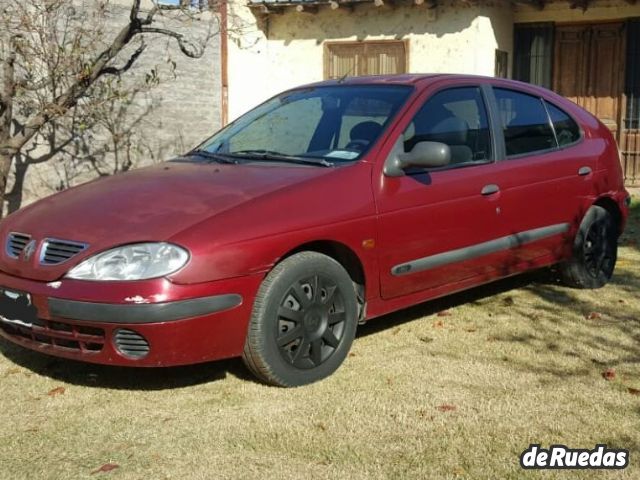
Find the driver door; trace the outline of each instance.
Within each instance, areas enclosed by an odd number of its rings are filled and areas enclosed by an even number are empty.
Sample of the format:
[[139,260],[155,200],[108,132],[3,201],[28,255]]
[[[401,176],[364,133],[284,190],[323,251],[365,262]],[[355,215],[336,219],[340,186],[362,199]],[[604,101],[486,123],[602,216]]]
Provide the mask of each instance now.
[[378,240],[382,298],[387,299],[453,284],[477,277],[495,275],[495,268],[506,256],[499,243],[504,231],[500,214],[500,192],[494,188],[497,183],[494,147],[491,136],[488,110],[482,88],[476,86],[463,86],[441,90],[427,98],[417,111],[402,136],[405,151],[410,151],[417,142],[428,141],[446,143],[451,150],[451,162],[448,166],[434,169],[407,171],[404,176],[392,177],[383,174],[376,194],[379,214]]

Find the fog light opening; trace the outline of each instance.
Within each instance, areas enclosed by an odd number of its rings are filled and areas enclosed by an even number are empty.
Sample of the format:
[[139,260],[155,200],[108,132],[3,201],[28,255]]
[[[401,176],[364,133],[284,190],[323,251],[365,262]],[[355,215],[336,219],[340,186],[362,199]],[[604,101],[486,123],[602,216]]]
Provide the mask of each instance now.
[[127,329],[117,329],[114,333],[113,340],[116,350],[123,356],[137,360],[146,357],[150,351],[150,347],[146,338],[137,332]]

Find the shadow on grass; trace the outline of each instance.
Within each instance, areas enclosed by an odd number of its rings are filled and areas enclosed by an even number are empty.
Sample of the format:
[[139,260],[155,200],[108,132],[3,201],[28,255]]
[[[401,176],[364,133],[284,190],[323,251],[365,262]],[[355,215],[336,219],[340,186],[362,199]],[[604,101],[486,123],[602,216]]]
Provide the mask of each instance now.
[[[509,313],[513,320],[508,332],[497,334],[490,339],[496,343],[496,350],[501,351],[500,344],[517,344],[520,348],[516,351],[510,349],[507,358],[502,354],[496,355],[495,362],[525,373],[535,373],[562,378],[593,375],[595,367],[597,372],[621,366],[640,365],[640,303],[637,296],[640,291],[640,276],[629,272],[615,273],[610,286],[604,289],[589,292],[587,298],[576,291],[565,287],[558,288],[550,284],[531,283],[523,288],[538,299],[533,306],[515,304],[509,307]],[[614,286],[617,292],[612,292]]]
[[517,289],[523,288],[533,284],[550,285],[558,283],[557,276],[551,269],[541,269],[500,280],[461,292],[430,301],[371,320],[358,328],[357,337],[365,337],[391,328],[418,320],[426,316],[434,315],[439,312],[467,304],[472,304],[486,298]]
[[0,353],[14,363],[37,374],[74,385],[99,388],[147,391],[183,388],[225,379],[229,374],[244,380],[255,381],[240,359],[232,359],[187,366],[174,367],[142,368],[99,365],[58,358],[18,347],[0,338]]

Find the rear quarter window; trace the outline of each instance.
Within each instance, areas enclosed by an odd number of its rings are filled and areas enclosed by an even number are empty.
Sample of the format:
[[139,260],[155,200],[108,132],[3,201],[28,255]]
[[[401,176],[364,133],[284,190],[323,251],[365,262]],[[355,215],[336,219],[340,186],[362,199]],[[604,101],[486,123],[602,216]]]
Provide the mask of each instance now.
[[577,123],[565,112],[549,102],[545,102],[556,133],[557,140],[560,147],[564,147],[577,142],[581,137],[580,129]]

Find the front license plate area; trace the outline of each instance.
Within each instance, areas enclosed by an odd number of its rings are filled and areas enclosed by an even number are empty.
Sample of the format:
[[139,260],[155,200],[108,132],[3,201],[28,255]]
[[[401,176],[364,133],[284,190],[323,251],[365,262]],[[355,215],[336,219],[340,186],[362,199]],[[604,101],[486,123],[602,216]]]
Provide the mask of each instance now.
[[4,288],[0,286],[0,321],[13,325],[27,327],[29,328],[38,323],[38,316],[36,307],[32,303],[31,295],[28,293]]

